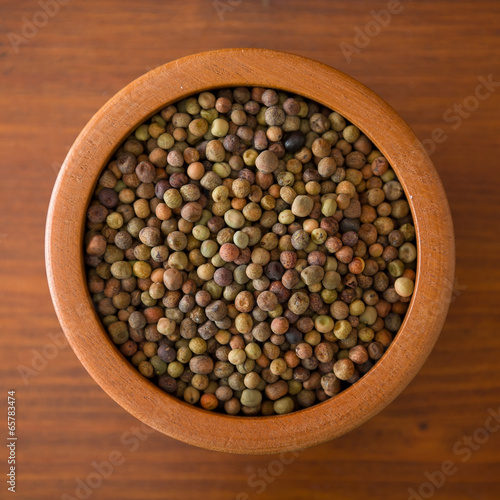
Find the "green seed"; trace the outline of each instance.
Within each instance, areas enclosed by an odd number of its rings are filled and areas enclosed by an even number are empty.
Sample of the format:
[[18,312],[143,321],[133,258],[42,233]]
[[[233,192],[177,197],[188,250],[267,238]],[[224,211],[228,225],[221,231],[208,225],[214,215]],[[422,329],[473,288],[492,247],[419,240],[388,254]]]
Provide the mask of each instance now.
[[162,133],[157,139],[157,145],[162,149],[167,150],[173,147],[173,146],[175,142],[174,138],[168,133]]
[[123,217],[120,213],[114,212],[107,216],[106,222],[109,227],[113,229],[118,229],[122,227],[123,225]]
[[230,228],[239,229],[243,227],[245,223],[245,219],[241,212],[236,210],[232,209],[227,211],[224,215],[224,221]]
[[126,261],[120,261],[114,262],[111,266],[110,271],[114,278],[121,279],[126,279],[132,277],[132,267],[130,263]]
[[411,263],[415,261],[417,256],[417,252],[416,247],[411,243],[407,242],[400,246],[399,248],[399,259],[403,262],[407,264]]
[[388,263],[387,268],[389,272],[392,276],[397,278],[401,276],[403,274],[404,270],[405,269],[404,264],[401,260],[397,259]]
[[227,134],[229,127],[229,123],[225,120],[221,118],[216,118],[212,123],[210,130],[212,134],[216,137],[223,137]]
[[285,414],[292,412],[294,408],[294,403],[291,397],[287,396],[286,397],[276,400],[273,405],[274,410],[278,415]]
[[168,373],[171,377],[176,378],[180,377],[184,371],[184,365],[181,363],[177,361],[172,361],[174,362],[169,363],[167,369]]
[[374,306],[366,306],[364,313],[359,317],[361,323],[363,323],[367,325],[373,325],[376,321],[378,316],[377,311]]
[[116,321],[108,326],[108,332],[112,340],[115,344],[120,345],[126,342],[129,338],[129,334],[127,324],[122,321]]
[[253,360],[257,360],[262,354],[262,351],[260,346],[256,343],[252,342],[245,347],[245,352],[247,357]]
[[335,323],[334,330],[333,330],[335,337],[336,337],[341,340],[345,339],[348,337],[352,330],[352,326],[351,325],[348,321],[344,320],[340,320]]
[[249,243],[249,238],[247,234],[242,232],[243,231],[238,231],[234,234],[233,239],[233,241],[235,245],[239,247],[241,249],[243,249],[247,247]]
[[292,380],[287,381],[288,385],[288,393],[293,396],[298,394],[302,389],[302,385],[303,384],[296,380]]
[[135,136],[138,140],[143,141],[147,141],[150,137],[149,130],[149,126],[145,124],[143,124],[137,128],[135,132]]
[[150,359],[151,366],[152,364],[154,371],[156,375],[160,376],[167,372],[167,364],[163,361],[156,355]]
[[215,109],[211,109],[207,110],[203,108],[200,112],[201,117],[205,119],[209,124],[212,124],[214,120],[218,117],[219,113]]
[[165,203],[170,209],[178,208],[182,205],[183,201],[182,197],[180,193],[177,189],[170,189],[165,192],[165,193],[163,197]]
[[231,173],[231,169],[228,163],[224,162],[218,162],[213,164],[212,171],[214,172],[222,178],[227,178]]
[[256,407],[261,403],[262,399],[262,393],[256,390],[246,389],[242,391],[240,400],[242,405],[250,407]]
[[283,224],[288,225],[294,222],[295,218],[295,217],[291,210],[287,209],[279,213],[278,218],[279,222]]
[[355,143],[360,136],[360,132],[359,130],[356,126],[352,125],[348,125],[343,131],[343,136],[346,141],[350,143]]
[[322,206],[321,211],[324,216],[329,217],[334,215],[337,209],[337,203],[334,199],[330,198],[327,198],[322,204]]
[[413,294],[414,288],[414,284],[412,280],[404,277],[400,277],[395,281],[394,286],[397,293],[402,297],[409,297]]

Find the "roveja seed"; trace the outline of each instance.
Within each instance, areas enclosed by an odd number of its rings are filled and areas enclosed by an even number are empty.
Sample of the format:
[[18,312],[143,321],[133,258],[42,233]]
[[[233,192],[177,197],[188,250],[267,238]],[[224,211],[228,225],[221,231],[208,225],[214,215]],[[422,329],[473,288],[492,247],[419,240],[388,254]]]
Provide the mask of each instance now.
[[415,230],[404,191],[389,163],[356,125],[348,122],[341,115],[314,102],[273,89],[239,88],[205,92],[168,106],[139,127],[126,139],[103,171],[89,207],[84,247],[89,290],[101,320],[112,341],[140,372],[167,393],[205,409],[234,415],[285,414],[326,400],[357,381],[381,357],[399,330],[415,287],[417,252]]

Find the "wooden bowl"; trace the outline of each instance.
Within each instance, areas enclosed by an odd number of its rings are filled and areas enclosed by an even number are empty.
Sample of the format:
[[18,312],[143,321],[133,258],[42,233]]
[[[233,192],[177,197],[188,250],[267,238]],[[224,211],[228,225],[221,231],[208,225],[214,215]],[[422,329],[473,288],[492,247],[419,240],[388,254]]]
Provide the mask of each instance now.
[[[435,344],[446,316],[452,292],[454,272],[454,242],[452,222],[446,196],[436,170],[421,144],[408,126],[389,105],[366,87],[337,70],[315,61],[292,54],[259,49],[228,49],[193,55],[171,62],[148,73],[128,85],[103,106],[81,132],[67,156],[53,190],[46,228],[46,265],[51,294],[59,320],[74,351],[93,378],[115,401],[141,421],[167,435],[196,446],[226,452],[255,454],[274,453],[300,449],[324,442],[352,430],[380,411],[394,399],[415,376]],[[167,105],[196,93],[211,89],[237,86],[258,86],[275,88],[307,97],[339,112],[366,134],[390,162],[405,190],[415,223],[418,255],[416,288],[409,308],[400,330],[388,350],[369,372],[353,385],[336,396],[315,406],[282,416],[258,417],[237,417],[210,412],[190,405],[165,393],[145,378],[125,359],[109,339],[96,313],[87,288],[83,258],[83,241],[86,210],[101,171],[119,145],[138,125]]]

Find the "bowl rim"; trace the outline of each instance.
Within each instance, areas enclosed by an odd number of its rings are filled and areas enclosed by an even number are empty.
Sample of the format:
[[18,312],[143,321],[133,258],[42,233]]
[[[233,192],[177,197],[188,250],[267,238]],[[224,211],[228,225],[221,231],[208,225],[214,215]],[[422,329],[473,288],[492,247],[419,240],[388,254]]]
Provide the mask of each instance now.
[[[452,296],[455,259],[452,219],[443,186],[427,153],[408,125],[384,100],[360,83],[340,71],[314,60],[293,54],[265,49],[243,48],[218,50],[196,54],[173,61],[148,72],[122,89],[99,110],[80,133],[65,159],[54,186],[46,223],[46,265],[49,288],[58,318],[72,348],[89,373],[108,395],[138,419],[162,433],[187,443],[212,450],[250,454],[278,453],[306,448],[342,435],[363,423],[387,406],[412,380],[430,353],[441,331]],[[141,123],[169,104],[196,93],[217,88],[239,86],[270,87],[301,95],[337,111],[369,137],[388,160],[404,188],[415,224],[418,254],[415,292],[400,330],[387,351],[371,370],[352,386],[326,401],[287,415],[260,417],[229,416],[197,408],[165,393],[140,375],[111,342],[96,313],[86,284],[82,245],[87,207],[100,174],[119,144]]]

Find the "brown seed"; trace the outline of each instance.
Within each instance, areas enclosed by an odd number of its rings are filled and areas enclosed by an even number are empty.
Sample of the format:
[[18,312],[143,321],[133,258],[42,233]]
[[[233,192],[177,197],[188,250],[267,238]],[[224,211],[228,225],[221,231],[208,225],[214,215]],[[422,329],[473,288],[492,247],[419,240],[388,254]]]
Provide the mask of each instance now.
[[247,291],[242,291],[236,296],[235,301],[235,306],[238,311],[248,313],[252,311],[255,303],[253,295]]
[[294,313],[300,315],[306,311],[309,306],[309,298],[306,293],[302,291],[298,291],[293,294],[290,299],[288,303],[288,308]]
[[355,363],[358,364],[362,364],[366,362],[369,358],[368,353],[365,347],[361,345],[356,345],[349,350],[349,359]]
[[144,309],[143,313],[146,320],[148,324],[157,324],[160,319],[160,318],[164,317],[164,310],[160,307],[149,307],[145,309]]
[[98,203],[97,203],[90,206],[87,212],[87,216],[88,220],[92,223],[98,224],[104,222],[108,214],[108,209],[104,206]]
[[304,230],[300,229],[300,230],[295,231],[292,236],[291,241],[292,246],[297,250],[301,250],[305,249],[308,245],[310,241],[310,235]]
[[196,356],[191,358],[189,362],[189,368],[193,373],[203,375],[208,375],[213,371],[214,365],[213,361],[211,357],[204,355]]
[[333,345],[328,342],[320,342],[314,349],[314,354],[320,363],[324,363],[328,362],[332,360],[335,352]]
[[101,256],[105,253],[107,246],[106,239],[102,235],[96,234],[91,237],[86,247],[86,251],[88,255],[97,256]]
[[289,251],[285,251],[280,254],[280,261],[284,268],[287,269],[293,269],[297,261],[297,255],[295,252]]
[[156,168],[151,162],[147,161],[142,161],[135,167],[135,172],[140,181],[144,183],[152,183],[156,176]]
[[259,171],[266,174],[269,174],[275,171],[279,164],[279,161],[275,154],[270,151],[266,150],[261,152],[257,158],[255,164]]
[[265,119],[266,123],[270,126],[279,126],[283,124],[285,120],[286,116],[284,111],[281,107],[275,106],[270,106],[265,113]]
[[307,217],[311,212],[314,206],[314,201],[310,196],[304,195],[298,195],[294,200],[292,204],[291,210],[294,215],[298,217]]
[[282,282],[285,287],[290,290],[294,288],[299,284],[300,280],[300,276],[298,272],[294,269],[288,269],[284,274],[282,278]]
[[347,264],[351,262],[353,258],[353,251],[351,247],[347,246],[343,246],[335,253],[335,257],[341,262]]
[[272,320],[271,325],[271,330],[276,334],[281,335],[285,334],[288,330],[289,328],[289,324],[288,320],[284,317],[277,317]]
[[321,282],[324,276],[324,271],[322,267],[317,265],[313,265],[305,268],[301,273],[301,277],[303,281],[306,285],[313,285]]
[[348,380],[354,375],[355,369],[353,362],[349,359],[341,359],[334,364],[333,370],[336,377],[341,380]]
[[243,198],[247,197],[250,193],[251,189],[251,185],[249,181],[241,178],[239,178],[234,180],[231,187],[234,194],[237,198]]
[[198,203],[194,202],[188,202],[182,207],[181,212],[181,217],[190,222],[197,222],[201,218],[203,210],[202,206]]
[[107,208],[113,208],[118,204],[119,200],[117,193],[112,189],[106,188],[100,191],[98,196],[99,202]]
[[273,401],[285,396],[288,392],[288,385],[285,380],[280,380],[271,384],[267,384],[265,388],[265,393],[268,398]]
[[279,304],[283,304],[289,300],[290,296],[290,292],[284,285],[281,281],[273,281],[269,286],[269,291],[275,294],[277,298]]
[[235,245],[232,243],[224,243],[221,247],[219,251],[219,254],[222,260],[226,262],[231,262],[235,261],[238,257],[240,253],[240,249]]
[[228,269],[224,268],[220,268],[215,271],[213,279],[220,286],[224,286],[222,287],[229,286],[233,281],[233,273]]
[[160,230],[154,227],[144,227],[139,233],[139,237],[140,241],[149,247],[155,247],[160,243],[161,239],[161,234]]
[[298,344],[295,350],[296,353],[299,358],[303,360],[311,357],[313,353],[313,350],[310,344],[306,343],[301,343],[299,344]]
[[385,157],[381,156],[380,156],[373,161],[371,165],[371,169],[374,175],[379,176],[381,176],[388,171],[389,165]]
[[368,346],[368,353],[370,358],[374,360],[376,360],[380,359],[384,352],[384,347],[382,343],[378,342],[371,342]]
[[260,293],[257,299],[257,305],[264,311],[271,311],[275,309],[278,303],[276,295],[274,293],[267,291],[263,291],[265,292]]
[[131,153],[123,153],[117,160],[117,165],[119,170],[124,174],[129,174],[133,173],[137,164],[137,160],[135,156]]
[[263,92],[260,97],[261,102],[267,107],[276,105],[278,102],[278,95],[275,90],[272,89],[268,89],[264,91]]
[[227,314],[227,307],[225,303],[219,300],[217,300],[206,306],[205,313],[208,318],[213,321],[218,321],[223,319]]
[[341,391],[340,379],[337,378],[334,373],[328,373],[321,378],[321,386],[327,395],[331,397]]
[[182,286],[183,282],[183,278],[182,274],[179,270],[171,268],[166,270],[163,275],[163,280],[165,285],[168,290],[179,290]]

